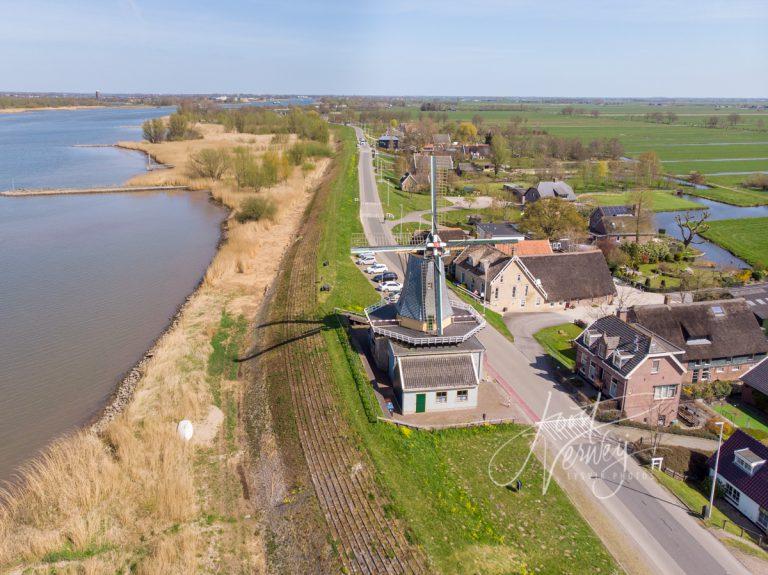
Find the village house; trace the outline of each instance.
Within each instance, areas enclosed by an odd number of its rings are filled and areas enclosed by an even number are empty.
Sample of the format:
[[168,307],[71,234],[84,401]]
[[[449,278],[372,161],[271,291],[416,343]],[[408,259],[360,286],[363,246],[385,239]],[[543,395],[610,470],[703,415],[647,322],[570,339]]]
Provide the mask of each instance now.
[[480,143],[482,144],[471,144],[462,146],[461,150],[464,155],[469,157],[473,159],[481,159],[486,158],[490,156],[490,144]]
[[[637,221],[634,208],[630,206],[601,206],[592,211],[589,220],[589,232],[593,239],[608,239],[618,242],[626,240],[632,241],[636,239],[637,231]],[[639,234],[641,243],[653,238],[656,234],[650,229],[641,229]]]
[[454,261],[452,266],[454,278],[468,289],[482,297],[491,309],[501,312],[522,312],[545,311],[583,305],[610,303],[617,292],[602,252],[597,251],[565,253],[553,253],[542,255],[510,255],[490,245],[468,246]]
[[741,378],[743,386],[741,397],[744,402],[758,407],[765,411],[768,410],[768,358],[765,358],[748,370]]
[[472,173],[477,173],[478,169],[470,162],[458,162],[456,170],[458,176],[473,174]]
[[576,201],[576,196],[570,185],[562,181],[543,181],[534,186],[527,189],[523,197],[518,198],[518,202],[524,204],[534,202],[546,198],[556,198],[568,201]]
[[738,380],[747,370],[765,357],[768,350],[768,341],[746,302],[742,299],[732,299],[680,304],[667,304],[635,306],[627,311],[628,321],[635,322],[659,335],[685,351],[683,359],[687,367],[687,380],[693,383],[721,380]]
[[484,223],[480,222],[475,225],[475,229],[477,238],[482,239],[514,240],[523,241],[525,238],[524,234],[518,230],[516,226],[508,222],[500,223]]
[[[764,531],[768,532],[768,467],[765,463],[768,459],[768,448],[759,441],[738,429],[721,445],[716,479],[721,495],[742,514]],[[713,478],[716,458],[716,453],[708,459],[709,476]]]
[[380,148],[396,150],[399,149],[399,142],[400,138],[394,135],[384,134],[377,139],[377,144]]
[[616,400],[616,408],[628,419],[651,425],[668,425],[677,420],[680,392],[680,381],[685,368],[681,361],[683,350],[639,325],[628,323],[611,314],[597,320],[581,333],[574,343],[576,350],[576,371],[601,392],[602,396]]
[[520,256],[549,255],[554,253],[549,240],[528,240],[526,239],[515,243],[503,244],[495,244],[496,249],[508,255],[513,256],[515,255]]
[[731,288],[727,292],[735,298],[743,298],[755,316],[759,324],[764,328],[768,327],[768,283],[761,283]]
[[[411,158],[410,169],[404,174],[400,180],[400,186],[401,190],[409,192],[422,191],[429,188],[430,184],[430,161],[431,155],[423,153],[414,153]],[[453,158],[449,155],[434,155],[437,159],[437,169],[453,171],[454,167]]]
[[452,145],[452,141],[449,134],[434,134],[432,140],[434,149],[443,149]]

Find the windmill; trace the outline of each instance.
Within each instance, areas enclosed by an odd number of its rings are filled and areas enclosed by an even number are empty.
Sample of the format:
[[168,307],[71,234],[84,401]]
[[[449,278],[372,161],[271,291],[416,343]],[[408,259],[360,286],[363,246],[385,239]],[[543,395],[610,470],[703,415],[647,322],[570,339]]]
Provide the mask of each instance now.
[[[485,320],[477,314],[471,306],[449,300],[443,257],[452,249],[485,244],[513,243],[517,240],[483,239],[441,240],[438,233],[438,160],[437,156],[430,156],[431,225],[423,242],[414,245],[404,241],[387,245],[386,241],[391,241],[389,235],[385,241],[385,245],[361,245],[352,248],[351,253],[358,254],[370,252],[408,254],[402,293],[397,304],[380,303],[365,310],[369,321],[376,332],[414,345],[459,343],[470,337],[485,325]],[[458,324],[474,323],[474,327],[465,324],[466,329],[457,328]],[[395,321],[403,329],[394,329]],[[422,332],[424,336],[414,336],[414,332]],[[448,329],[453,323],[454,329],[447,333]]]

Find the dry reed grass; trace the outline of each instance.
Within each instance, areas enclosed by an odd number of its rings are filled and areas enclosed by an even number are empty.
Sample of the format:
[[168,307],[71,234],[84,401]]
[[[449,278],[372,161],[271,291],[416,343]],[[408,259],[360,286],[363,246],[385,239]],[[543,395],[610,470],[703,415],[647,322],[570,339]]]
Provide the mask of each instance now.
[[[229,313],[253,317],[267,287],[275,276],[282,254],[290,243],[312,192],[330,161],[321,160],[314,171],[305,175],[297,168],[287,181],[261,193],[276,199],[279,212],[274,222],[227,222],[226,239],[207,272],[202,286],[189,302],[176,326],[160,339],[131,400],[120,416],[107,424],[101,436],[88,429],[56,441],[22,471],[23,481],[3,492],[0,507],[0,571],[48,572],[52,559],[64,558],[55,562],[57,573],[115,573],[116,566],[133,564],[138,574],[196,573],[202,560],[211,565],[241,561],[248,572],[258,572],[263,564],[263,547],[251,529],[243,539],[243,527],[232,523],[208,532],[199,525],[202,508],[225,496],[208,486],[206,472],[200,470],[201,447],[181,442],[174,429],[178,420],[185,418],[198,422],[204,419],[213,401],[205,373],[211,338],[225,306]],[[133,143],[127,146],[151,152],[159,161],[171,163],[176,167],[136,177],[130,184],[183,182],[200,189],[210,189],[213,196],[233,209],[249,194],[233,190],[232,183],[191,181],[182,176],[188,154],[204,147],[248,145],[265,152],[272,136],[247,136],[225,133],[220,126],[201,126],[205,140],[157,144]],[[209,457],[217,469],[213,475],[229,475],[229,482],[239,486],[232,454],[221,448]],[[219,501],[220,507],[249,510],[245,502]],[[225,559],[227,528],[232,532],[231,556]],[[205,559],[200,559],[202,546],[206,547]]]

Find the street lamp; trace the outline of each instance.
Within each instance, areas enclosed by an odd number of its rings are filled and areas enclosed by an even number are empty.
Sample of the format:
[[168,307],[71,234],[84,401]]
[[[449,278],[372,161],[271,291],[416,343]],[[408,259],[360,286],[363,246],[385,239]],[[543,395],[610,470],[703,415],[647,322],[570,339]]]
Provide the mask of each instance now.
[[714,424],[720,427],[718,446],[716,456],[710,496],[710,500],[705,519],[710,519],[714,502],[718,471],[720,454],[720,450],[722,443],[724,425],[724,421],[718,421]]

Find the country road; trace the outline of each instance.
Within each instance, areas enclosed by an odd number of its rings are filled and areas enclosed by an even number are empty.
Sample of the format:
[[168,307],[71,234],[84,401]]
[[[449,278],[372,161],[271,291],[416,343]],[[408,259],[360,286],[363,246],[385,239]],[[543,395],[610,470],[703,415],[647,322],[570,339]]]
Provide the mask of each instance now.
[[[581,513],[593,526],[611,551],[629,572],[704,575],[748,575],[749,571],[672,496],[629,457],[625,462],[618,454],[595,461],[575,461],[564,482],[561,473],[559,483],[579,505]],[[616,440],[586,427],[584,413],[554,379],[542,350],[526,341],[522,349],[508,340],[492,327],[488,326],[477,335],[487,351],[487,373],[498,380],[531,421],[539,425],[539,436],[546,441],[551,460],[554,453],[569,448],[585,447],[595,441],[615,444]],[[366,144],[359,149],[360,216],[365,233],[372,246],[395,242],[384,222],[372,165],[370,150]],[[402,276],[402,264],[398,255],[383,253],[379,259]],[[575,423],[559,428],[556,424],[540,422],[544,419],[551,419],[558,414],[563,418],[575,417]],[[358,139],[362,137],[362,130],[355,128]]]

